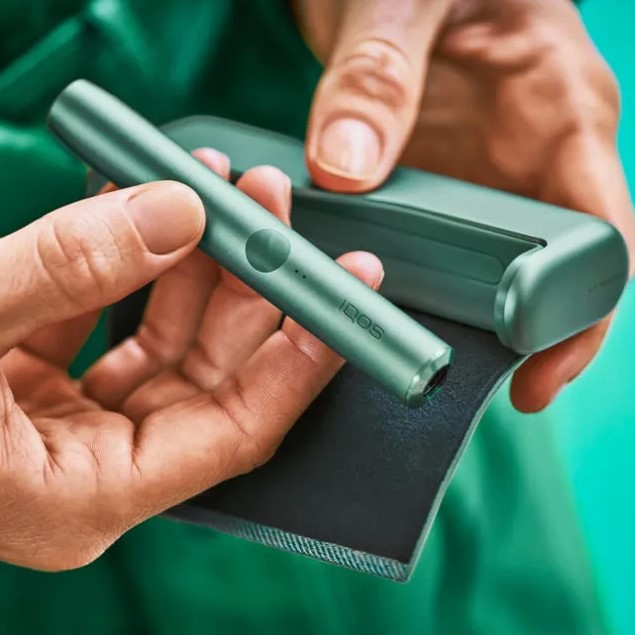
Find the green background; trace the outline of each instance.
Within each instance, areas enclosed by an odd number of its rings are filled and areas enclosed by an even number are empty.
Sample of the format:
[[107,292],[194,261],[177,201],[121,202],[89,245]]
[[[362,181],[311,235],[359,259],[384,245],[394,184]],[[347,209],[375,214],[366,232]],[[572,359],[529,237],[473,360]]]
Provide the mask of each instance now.
[[[562,395],[554,408],[559,446],[572,479],[577,502],[600,585],[600,591],[615,632],[625,635],[635,634],[635,593],[632,582],[632,574],[635,569],[635,463],[633,459],[635,443],[635,288],[632,283],[624,298],[608,341],[601,354],[591,368]],[[620,148],[631,190],[635,192],[635,48],[635,4],[630,0],[587,1],[582,4],[582,11],[593,38],[618,77],[622,91],[623,113],[620,135]]]

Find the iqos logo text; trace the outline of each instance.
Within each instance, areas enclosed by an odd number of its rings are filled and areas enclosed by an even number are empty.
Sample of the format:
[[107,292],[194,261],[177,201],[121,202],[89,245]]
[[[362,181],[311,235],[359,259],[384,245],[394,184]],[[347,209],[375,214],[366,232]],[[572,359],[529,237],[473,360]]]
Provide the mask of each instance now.
[[381,339],[384,333],[384,329],[377,324],[373,322],[371,318],[361,312],[358,308],[345,299],[339,307],[339,310],[354,324],[364,330],[368,331],[371,336],[376,339]]

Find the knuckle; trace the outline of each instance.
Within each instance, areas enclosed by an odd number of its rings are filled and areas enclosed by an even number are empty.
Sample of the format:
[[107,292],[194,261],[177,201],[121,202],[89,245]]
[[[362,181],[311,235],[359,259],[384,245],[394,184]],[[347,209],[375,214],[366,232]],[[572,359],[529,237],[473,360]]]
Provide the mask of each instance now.
[[589,51],[587,46],[582,47],[578,46],[574,49],[567,48],[563,45],[555,45],[552,54],[547,57],[547,63],[551,65],[551,80],[556,88],[554,92],[555,102],[563,105],[560,111],[572,130],[595,130],[606,131],[612,134],[616,133],[620,112],[620,89],[616,77],[601,55],[594,50]]
[[37,250],[39,260],[46,276],[54,284],[55,288],[72,302],[83,309],[90,304],[114,283],[114,264],[118,260],[122,259],[123,255],[118,242],[105,223],[106,231],[95,231],[95,227],[89,227],[86,220],[81,218],[61,217],[52,220],[48,232],[44,232],[38,237]]
[[348,93],[376,102],[394,111],[400,111],[417,99],[415,88],[417,84],[413,75],[413,67],[405,53],[395,45],[386,40],[377,38],[366,40],[359,44],[351,53],[340,60],[336,65],[339,86]]
[[182,356],[182,351],[179,342],[175,340],[172,332],[167,332],[149,318],[140,325],[136,335],[136,341],[138,345],[151,359],[155,360],[162,366],[170,365],[179,361]]
[[567,113],[565,129],[572,133],[581,134],[587,134],[613,139],[616,135],[619,122],[619,96],[600,93],[596,87],[588,87],[577,90],[572,90],[569,97],[571,105]]
[[270,443],[266,443],[261,439],[257,439],[252,437],[249,444],[245,445],[242,455],[242,459],[240,465],[240,473],[243,474],[249,473],[267,463],[274,455],[279,444]]
[[217,395],[217,401],[230,422],[242,440],[250,440],[253,436],[251,423],[256,416],[249,406],[241,383],[237,377],[233,375],[228,375],[225,379]]
[[589,129],[607,131],[612,135],[616,133],[619,120],[620,108],[620,92],[618,83],[612,72],[599,56],[593,62],[589,63],[580,72],[578,81],[573,81],[567,86],[570,92],[572,104],[571,112],[575,127],[579,129]]
[[[217,361],[213,350],[198,336],[191,345],[182,362],[181,367],[181,371],[188,381],[192,382],[202,390],[207,391],[213,390],[225,379],[227,372],[221,363]],[[180,354],[176,351],[174,351],[174,357]]]
[[572,132],[581,131],[607,131],[611,133],[616,132],[620,110],[620,91],[618,83],[610,67],[588,38],[563,33],[561,24],[546,21],[542,15],[536,15],[528,23],[526,36],[520,41],[517,37],[510,48],[516,63],[509,67],[512,72],[512,78],[524,75],[526,88],[531,88],[531,93],[526,95],[528,103],[540,99],[548,103],[548,107],[558,109],[554,119],[561,127]]
[[250,472],[258,468],[270,461],[276,453],[283,439],[284,438],[278,435],[275,438],[269,439],[267,443],[262,443],[258,446],[257,451],[252,454],[252,460],[250,466]]
[[280,441],[277,434],[274,439],[272,433],[279,427],[270,419],[276,415],[270,412],[267,425],[257,425],[259,418],[250,405],[240,381],[234,377],[228,377],[224,383],[217,400],[236,436],[238,450],[235,456],[236,464],[231,471],[237,471],[241,473],[247,473],[258,467],[270,459]]
[[570,68],[553,68],[541,78],[534,78],[532,85],[534,92],[528,103],[536,105],[540,97],[545,111],[553,113],[553,117],[549,121],[542,115],[546,125],[554,130],[558,141],[572,134],[588,134],[612,137],[616,132],[619,119],[619,91],[616,85],[612,86],[610,76],[592,69],[574,70]]
[[279,335],[283,340],[285,346],[293,356],[295,356],[300,364],[309,366],[314,372],[318,372],[322,370],[327,359],[324,355],[331,350],[318,339],[304,331],[296,332],[292,334],[281,329]]
[[598,88],[599,95],[603,98],[604,102],[612,111],[617,119],[621,109],[621,93],[618,81],[614,73],[607,64],[602,63],[595,72],[596,84]]

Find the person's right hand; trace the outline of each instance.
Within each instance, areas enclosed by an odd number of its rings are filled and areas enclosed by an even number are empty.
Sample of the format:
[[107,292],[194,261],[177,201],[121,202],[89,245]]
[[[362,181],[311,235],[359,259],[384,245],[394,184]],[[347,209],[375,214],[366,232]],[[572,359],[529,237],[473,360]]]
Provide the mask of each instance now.
[[[339,368],[344,360],[288,318],[281,322],[280,312],[196,249],[204,227],[202,201],[184,185],[164,182],[111,192],[60,209],[0,241],[0,444],[0,560],[47,571],[78,567],[92,561],[131,526],[230,477],[250,470],[269,458],[293,423]],[[94,324],[100,309],[158,277],[139,333],[102,357],[80,382],[70,380],[66,369]],[[290,201],[288,179],[274,168],[258,167],[244,174],[238,186],[282,219],[288,220]],[[370,285],[378,286],[382,273],[380,262],[369,254],[348,254],[339,261]],[[208,150],[200,156],[209,166],[227,175],[229,165],[223,156]]]
[[[635,216],[616,145],[616,132],[619,119],[619,96],[616,81],[588,35],[572,0],[295,0],[292,4],[302,35],[326,66],[313,99],[306,141],[308,168],[316,185],[340,192],[366,192],[380,185],[398,163],[511,192],[600,217],[614,224],[624,236],[631,256],[631,277],[635,272]],[[529,358],[515,373],[510,389],[513,404],[522,412],[542,411],[589,364],[599,350],[610,322],[608,317],[579,334]]]

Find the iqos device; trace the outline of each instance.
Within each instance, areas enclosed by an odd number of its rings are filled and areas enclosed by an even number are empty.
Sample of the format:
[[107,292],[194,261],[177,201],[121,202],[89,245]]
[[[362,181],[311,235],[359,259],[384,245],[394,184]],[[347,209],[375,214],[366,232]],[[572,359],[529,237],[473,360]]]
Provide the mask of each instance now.
[[453,352],[448,345],[336,263],[333,259],[279,220],[234,186],[215,174],[147,121],[109,93],[83,79],[69,85],[56,99],[49,113],[48,125],[64,144],[101,175],[122,187],[166,179],[180,181],[195,190],[204,203],[207,220],[200,246],[202,250],[349,361],[362,369],[410,406],[419,406],[443,383]]
[[303,143],[276,133],[212,116],[195,116],[173,122],[165,126],[165,133],[186,149],[210,146],[228,154],[235,174],[262,163],[272,164],[289,174],[292,180],[294,229],[328,254],[335,255],[352,250],[368,250],[381,257],[386,273],[380,292],[396,304],[497,333],[500,342],[522,355],[537,352],[580,332],[608,314],[617,304],[628,278],[628,255],[622,235],[610,224],[593,216],[446,177],[407,168],[398,168],[381,189],[362,195],[345,195],[314,188],[305,167]]

